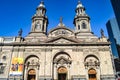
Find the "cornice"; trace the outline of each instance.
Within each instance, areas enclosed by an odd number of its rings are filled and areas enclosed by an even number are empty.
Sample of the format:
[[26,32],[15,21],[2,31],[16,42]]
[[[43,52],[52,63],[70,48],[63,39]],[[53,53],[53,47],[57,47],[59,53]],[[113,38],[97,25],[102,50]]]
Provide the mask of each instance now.
[[70,44],[66,43],[62,44],[63,43],[59,44],[61,43],[57,44],[59,43],[41,43],[37,42],[33,43],[21,42],[22,43],[15,42],[13,43],[0,43],[0,46],[109,46],[110,44],[110,42],[91,42],[93,43],[89,42],[87,42],[83,43],[85,42],[77,43],[68,43]]

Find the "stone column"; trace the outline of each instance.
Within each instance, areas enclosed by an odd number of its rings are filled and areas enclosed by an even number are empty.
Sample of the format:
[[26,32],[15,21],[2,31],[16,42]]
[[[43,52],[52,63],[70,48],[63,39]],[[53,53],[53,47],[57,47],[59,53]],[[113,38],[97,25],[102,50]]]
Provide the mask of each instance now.
[[70,80],[70,67],[68,67],[68,80]]
[[88,71],[88,67],[86,70],[85,68],[86,74],[86,79],[89,80]]
[[54,80],[57,80],[57,66],[58,65],[54,64]]
[[96,69],[97,75],[96,73],[97,80],[100,80],[100,70],[98,69]]
[[25,66],[24,78],[24,80],[27,80],[27,75],[28,69],[27,71],[27,66]]
[[67,64],[66,68],[67,66],[67,69],[68,73],[67,71],[67,76],[68,80],[70,80],[71,79],[70,74],[70,64]]
[[39,80],[39,65],[37,65],[36,73],[37,71],[36,76],[36,80]]

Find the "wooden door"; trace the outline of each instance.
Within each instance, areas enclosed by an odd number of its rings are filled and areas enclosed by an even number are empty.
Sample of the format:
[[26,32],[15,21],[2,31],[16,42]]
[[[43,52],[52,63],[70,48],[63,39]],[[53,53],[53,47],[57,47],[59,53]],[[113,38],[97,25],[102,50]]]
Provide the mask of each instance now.
[[89,78],[89,80],[97,80],[96,74],[96,70],[92,69],[91,68],[88,72]]
[[67,69],[64,67],[60,67],[58,70],[58,80],[66,80],[67,78]]
[[28,76],[27,80],[35,80],[36,78],[36,73],[34,69],[32,69],[28,71]]

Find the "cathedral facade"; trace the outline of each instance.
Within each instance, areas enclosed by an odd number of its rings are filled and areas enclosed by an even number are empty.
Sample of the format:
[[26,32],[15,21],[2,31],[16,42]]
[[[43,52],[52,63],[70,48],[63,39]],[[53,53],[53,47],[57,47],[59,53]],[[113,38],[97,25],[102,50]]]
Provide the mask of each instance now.
[[32,18],[31,32],[25,37],[22,37],[22,30],[19,31],[19,35],[16,37],[1,37],[0,40],[0,80],[115,80],[114,70],[114,66],[112,62],[112,56],[110,47],[110,43],[104,35],[104,31],[102,29],[101,32],[101,37],[99,38],[92,33],[90,23],[90,17],[86,14],[85,9],[85,8],[80,1],[78,3],[75,11],[76,15],[73,22],[75,27],[75,30],[71,30],[64,25],[61,18],[59,23],[56,28],[53,29],[48,32],[47,31],[48,22],[48,18],[46,15],[46,8],[44,4],[45,3],[41,1],[40,5],[37,7],[35,15]]

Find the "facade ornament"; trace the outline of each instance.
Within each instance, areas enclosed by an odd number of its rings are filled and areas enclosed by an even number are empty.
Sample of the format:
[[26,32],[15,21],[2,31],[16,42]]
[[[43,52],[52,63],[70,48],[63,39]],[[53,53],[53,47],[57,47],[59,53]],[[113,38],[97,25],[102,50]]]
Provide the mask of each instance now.
[[27,62],[26,65],[27,70],[30,64],[30,62]]
[[100,62],[98,61],[94,61],[90,60],[86,62],[85,62],[84,66],[85,64],[85,68],[91,67],[89,68],[93,67],[91,68],[95,67],[98,68],[100,66]]
[[62,56],[59,58],[54,60],[53,64],[64,66],[62,65],[67,64],[67,65],[69,68],[72,62],[68,57],[68,59]]
[[36,61],[36,66],[38,66],[38,71],[40,66],[39,59],[37,63]]
[[105,37],[103,29],[101,29],[101,36],[102,38]]
[[33,59],[31,62],[31,63],[33,66],[35,62],[34,61]]

